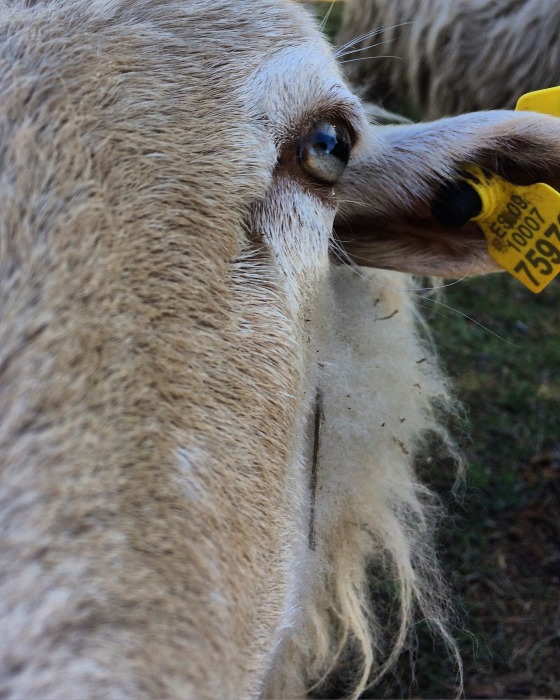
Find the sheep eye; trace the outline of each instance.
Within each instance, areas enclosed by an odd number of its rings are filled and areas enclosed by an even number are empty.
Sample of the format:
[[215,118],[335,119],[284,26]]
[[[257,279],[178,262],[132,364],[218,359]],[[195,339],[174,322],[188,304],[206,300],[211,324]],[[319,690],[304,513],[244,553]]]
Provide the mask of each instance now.
[[351,140],[347,130],[343,125],[326,122],[321,123],[306,135],[300,144],[298,154],[299,163],[305,172],[319,182],[328,185],[334,185],[340,178],[344,172],[350,156],[351,146]]

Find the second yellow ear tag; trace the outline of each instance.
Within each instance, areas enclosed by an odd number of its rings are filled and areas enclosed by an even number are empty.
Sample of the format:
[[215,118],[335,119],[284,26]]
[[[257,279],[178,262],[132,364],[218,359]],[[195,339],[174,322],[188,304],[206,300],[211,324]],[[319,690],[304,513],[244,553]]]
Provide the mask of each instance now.
[[489,253],[496,262],[535,293],[542,291],[560,272],[560,193],[543,183],[526,186],[519,186],[475,166],[466,166],[465,179],[479,195],[482,205],[480,213],[471,220],[477,222],[487,239]]
[[516,111],[531,111],[554,116],[560,116],[560,86],[544,89],[527,93],[521,96],[517,102],[516,107]]

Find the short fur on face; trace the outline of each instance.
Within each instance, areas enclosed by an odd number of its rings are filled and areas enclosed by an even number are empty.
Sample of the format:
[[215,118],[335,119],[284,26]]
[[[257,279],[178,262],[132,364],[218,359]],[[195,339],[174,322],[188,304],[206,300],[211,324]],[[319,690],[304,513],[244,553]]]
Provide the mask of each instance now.
[[[352,695],[397,657],[415,604],[446,636],[443,594],[432,546],[430,497],[414,476],[414,460],[430,432],[451,444],[438,412],[451,404],[445,380],[421,334],[407,276],[334,264],[333,247],[372,267],[445,274],[490,269],[478,229],[450,231],[436,225],[427,212],[437,186],[469,160],[555,183],[560,179],[560,128],[554,118],[499,112],[407,127],[371,127],[310,16],[293,3],[276,0],[3,0],[0,7],[0,542],[0,688],[5,698],[241,698],[303,696],[349,647],[357,659]],[[324,120],[346,125],[355,142],[346,172],[335,186],[324,186],[303,170],[297,153],[308,134]],[[372,568],[396,582],[397,628],[385,631],[365,574]]]

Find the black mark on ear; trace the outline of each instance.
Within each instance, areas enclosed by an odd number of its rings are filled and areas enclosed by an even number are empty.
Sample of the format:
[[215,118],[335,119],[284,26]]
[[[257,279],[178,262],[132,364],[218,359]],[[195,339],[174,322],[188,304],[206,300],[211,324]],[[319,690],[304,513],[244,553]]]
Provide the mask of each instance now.
[[482,202],[476,190],[467,182],[460,180],[453,180],[442,184],[431,203],[431,212],[435,219],[443,225],[453,229],[460,228],[482,211]]

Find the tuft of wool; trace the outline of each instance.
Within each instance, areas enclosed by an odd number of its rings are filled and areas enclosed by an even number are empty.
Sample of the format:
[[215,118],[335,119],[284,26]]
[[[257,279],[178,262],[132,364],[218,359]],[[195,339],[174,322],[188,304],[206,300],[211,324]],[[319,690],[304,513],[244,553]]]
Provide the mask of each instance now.
[[[267,697],[295,697],[307,685],[319,686],[350,648],[355,675],[352,697],[357,697],[366,686],[380,679],[394,663],[405,645],[413,616],[419,612],[443,638],[457,660],[457,650],[448,628],[448,602],[434,546],[434,527],[441,512],[437,500],[417,478],[414,465],[428,442],[437,439],[460,464],[461,458],[443,416],[457,412],[458,405],[440,368],[409,290],[415,286],[413,278],[396,273],[342,266],[331,268],[330,289],[320,331],[326,351],[322,359],[319,401],[314,426],[319,423],[315,496],[315,551],[310,558],[312,571],[296,629],[284,645],[268,688]],[[397,611],[391,625],[387,625],[387,598],[373,595],[375,588],[391,587]]]

